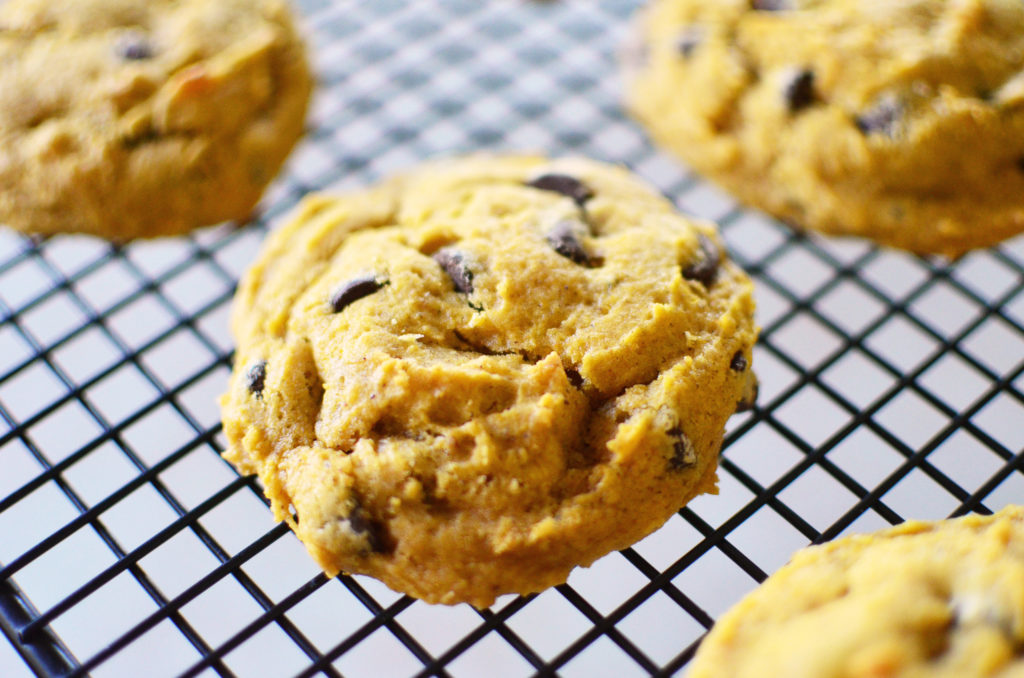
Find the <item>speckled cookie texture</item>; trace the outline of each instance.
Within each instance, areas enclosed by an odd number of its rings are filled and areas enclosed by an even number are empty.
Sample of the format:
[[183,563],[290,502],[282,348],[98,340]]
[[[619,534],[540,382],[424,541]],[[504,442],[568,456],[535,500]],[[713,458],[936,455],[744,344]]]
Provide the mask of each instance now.
[[1010,506],[993,516],[973,516],[940,522],[912,522],[874,534],[849,537],[798,552],[792,560],[719,620],[696,653],[688,678],[1015,678],[1024,676],[1024,508]]
[[309,197],[291,221],[273,234],[241,284],[232,315],[238,345],[230,388],[222,400],[228,459],[243,473],[258,473],[278,519],[286,519],[324,571],[372,574],[393,588],[432,602],[490,605],[499,594],[534,592],[565,581],[571,569],[650,534],[696,494],[715,491],[717,458],[726,419],[755,396],[750,352],[756,339],[750,281],[728,258],[713,225],[688,219],[625,170],[582,159],[464,157],[435,163],[357,195]]
[[34,233],[83,232],[118,240],[175,234],[222,221],[246,219],[301,134],[313,81],[288,6],[277,0],[7,0],[0,7],[0,223]]
[[989,246],[1024,230],[1024,2],[1009,0],[656,0],[638,18],[637,42],[624,52],[630,109],[658,141],[742,200],[800,228],[871,238],[889,246],[956,257],[973,248]]

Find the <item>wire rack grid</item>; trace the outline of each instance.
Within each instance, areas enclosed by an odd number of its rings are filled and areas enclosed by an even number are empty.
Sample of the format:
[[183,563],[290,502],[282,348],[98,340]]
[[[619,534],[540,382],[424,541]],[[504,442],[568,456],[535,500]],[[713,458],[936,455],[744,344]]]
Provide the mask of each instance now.
[[[875,248],[864,243],[803,236],[738,205],[655,149],[621,113],[613,52],[639,2],[308,1],[301,2],[321,83],[308,137],[265,202],[267,212],[246,228],[217,227],[186,237],[117,247],[88,237],[34,239],[0,231],[0,630],[0,675],[189,676],[679,676],[714,618],[805,544],[902,521],[995,510],[1024,496],[1024,238],[948,263]],[[733,255],[756,279],[762,337],[754,356],[762,387],[758,408],[731,420],[721,461],[720,495],[699,497],[641,543],[574,572],[566,584],[528,598],[505,596],[488,610],[423,605],[362,576],[325,579],[285,527],[272,522],[256,482],[238,476],[217,455],[224,445],[215,397],[225,388],[232,348],[226,321],[234,285],[270,227],[308,190],[354,188],[433,155],[483,149],[582,154],[629,165],[691,213],[718,220]]]

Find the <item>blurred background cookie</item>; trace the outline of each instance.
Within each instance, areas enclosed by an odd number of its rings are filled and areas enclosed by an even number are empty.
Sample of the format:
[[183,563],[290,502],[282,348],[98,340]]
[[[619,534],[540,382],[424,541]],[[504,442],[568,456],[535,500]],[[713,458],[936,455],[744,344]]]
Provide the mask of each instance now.
[[116,240],[175,234],[222,221],[246,219],[301,134],[313,81],[287,4],[278,0],[151,0],[11,0],[0,7],[0,222],[33,233],[84,232]]
[[718,620],[692,662],[689,678],[789,677],[832,678],[859,676],[976,678],[1019,675],[1024,666],[1020,649],[1024,643],[1024,509],[1012,505],[993,516],[974,516],[928,523],[914,521],[873,534],[852,536],[799,551],[790,562]]
[[973,248],[989,246],[1024,230],[1024,4],[1004,0],[865,2],[854,0],[722,0],[656,0],[641,16],[637,46],[627,53],[628,106],[657,141],[744,201],[797,227],[870,238],[889,246],[956,257]]

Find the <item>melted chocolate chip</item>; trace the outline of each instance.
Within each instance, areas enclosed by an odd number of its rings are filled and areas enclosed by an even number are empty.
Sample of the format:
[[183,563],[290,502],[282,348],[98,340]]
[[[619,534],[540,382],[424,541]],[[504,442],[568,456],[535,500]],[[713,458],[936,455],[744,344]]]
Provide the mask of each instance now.
[[814,87],[815,77],[812,71],[804,69],[795,72],[788,80],[784,87],[783,93],[789,112],[795,113],[809,106],[814,102],[816,97]]
[[869,134],[879,133],[891,137],[903,114],[903,107],[895,98],[887,97],[880,100],[872,107],[855,118],[855,124],[862,133]]
[[367,275],[352,280],[344,284],[333,293],[330,299],[330,304],[334,312],[340,312],[350,304],[379,290],[385,284],[377,281],[375,275]]
[[267,362],[263,359],[252,364],[245,373],[245,384],[247,389],[258,397],[261,397],[265,384]]
[[683,268],[682,273],[686,279],[700,282],[710,289],[717,275],[721,256],[717,246],[706,236],[701,233],[698,237],[699,245],[699,253],[697,259]]
[[580,373],[574,369],[569,368],[565,370],[566,375],[569,381],[575,388],[580,389],[584,385],[584,380]]
[[474,291],[473,282],[474,275],[468,266],[465,255],[461,252],[452,248],[443,248],[434,254],[433,258],[450,277],[457,291],[468,295]]
[[1016,163],[1017,168],[1021,171],[1024,172],[1024,156],[1017,158]]
[[150,59],[155,55],[151,43],[142,35],[133,33],[121,37],[115,46],[115,52],[120,58],[133,61]]
[[675,439],[673,442],[673,455],[669,461],[669,465],[672,470],[679,471],[686,469],[695,465],[697,460],[696,452],[692,444],[681,428],[676,427],[669,430],[668,434]]
[[574,177],[563,174],[552,173],[542,175],[527,183],[528,186],[542,190],[552,191],[569,197],[581,206],[588,200],[593,197],[593,191],[583,183]]
[[547,234],[546,239],[553,249],[559,254],[582,266],[588,266],[590,258],[576,232],[575,222],[570,221],[560,221]]
[[347,521],[353,533],[361,537],[365,537],[370,548],[375,553],[385,553],[389,551],[388,541],[383,528],[380,524],[367,517],[361,506],[356,505],[347,517]]
[[679,53],[684,57],[690,57],[703,40],[703,31],[695,27],[688,27],[677,37],[676,46]]
[[746,370],[748,366],[748,362],[743,352],[744,351],[737,351],[732,358],[730,363],[730,367],[733,371],[742,372]]
[[784,11],[794,9],[792,0],[751,0],[751,6],[753,10],[768,11]]

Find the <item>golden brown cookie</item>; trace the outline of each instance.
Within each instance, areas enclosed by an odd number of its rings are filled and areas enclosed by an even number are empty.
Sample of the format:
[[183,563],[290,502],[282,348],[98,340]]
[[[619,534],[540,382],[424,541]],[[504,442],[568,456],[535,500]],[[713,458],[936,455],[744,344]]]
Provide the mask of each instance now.
[[790,562],[721,618],[700,646],[687,677],[691,678],[1012,678],[1024,675],[1024,508],[1013,506],[989,517],[975,516],[936,522],[911,522],[873,534],[853,536],[797,552]]
[[756,338],[750,280],[725,256],[713,224],[691,221],[625,170],[584,160],[529,157],[471,158],[436,163],[357,195],[309,197],[292,220],[273,235],[240,286],[232,316],[238,346],[229,390],[222,400],[228,459],[243,473],[258,473],[278,519],[286,520],[328,575],[344,571],[374,575],[393,588],[432,602],[490,605],[500,593],[530,593],[564,581],[571,569],[634,542],[657,528],[697,493],[715,491],[717,458],[726,419],[754,394],[750,355]]
[[34,233],[83,232],[117,240],[173,234],[222,221],[246,219],[300,135],[313,82],[288,8],[282,0],[10,0],[0,4],[0,223]]
[[970,249],[988,246],[1024,231],[1024,4],[1016,0],[895,0],[887,3],[847,0],[655,0],[639,19],[638,45],[627,54],[628,106],[657,141],[744,201],[796,226],[839,235],[857,235],[916,252],[958,256]]

